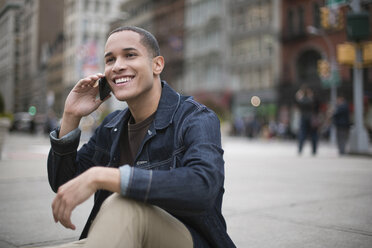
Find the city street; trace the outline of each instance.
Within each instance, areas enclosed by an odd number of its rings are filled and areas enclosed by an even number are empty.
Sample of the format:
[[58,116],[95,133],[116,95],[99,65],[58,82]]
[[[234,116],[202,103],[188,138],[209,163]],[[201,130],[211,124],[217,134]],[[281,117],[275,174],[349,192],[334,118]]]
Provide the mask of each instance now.
[[[229,233],[238,247],[257,248],[335,248],[372,248],[372,156],[350,156],[339,157],[336,148],[321,142],[317,156],[311,156],[310,144],[306,143],[302,156],[298,156],[295,141],[259,140],[250,140],[245,138],[223,137],[223,146],[225,153],[225,192],[223,210],[227,223]],[[52,216],[51,205],[54,195],[49,186],[47,177],[46,162],[50,142],[46,136],[33,136],[25,134],[8,134],[0,163],[0,248],[43,246],[77,240],[92,206],[92,199],[80,206],[73,212],[72,221],[77,227],[76,231],[67,230],[59,224],[55,224]]]

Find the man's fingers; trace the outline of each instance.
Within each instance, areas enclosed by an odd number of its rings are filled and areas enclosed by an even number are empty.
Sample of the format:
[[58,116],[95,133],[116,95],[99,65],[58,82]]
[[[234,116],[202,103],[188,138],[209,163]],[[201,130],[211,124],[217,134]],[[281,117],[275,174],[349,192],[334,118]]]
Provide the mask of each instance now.
[[72,224],[71,219],[71,214],[72,210],[71,207],[68,207],[68,204],[65,202],[57,195],[52,204],[53,213],[53,217],[55,222],[59,222],[65,227],[74,230],[76,229],[75,225]]
[[103,75],[105,74],[99,73],[98,74],[92,75],[88,77],[82,79],[78,81],[77,86],[77,87],[82,88],[89,87],[93,87],[97,80],[105,76]]
[[75,225],[71,223],[71,215],[76,206],[84,201],[93,194],[96,189],[95,187],[92,187],[92,185],[86,184],[86,178],[91,175],[86,172],[81,175],[71,180],[63,185],[59,187],[57,194],[52,204],[53,216],[55,221],[60,223],[67,228],[75,230],[76,229]]
[[72,224],[71,219],[71,214],[72,210],[70,208],[66,207],[64,210],[63,217],[62,216],[62,221],[60,221],[64,227],[65,226],[67,228],[71,228],[69,229],[75,230],[76,229],[75,225]]
[[103,75],[105,74],[99,73],[94,75],[93,75],[89,77],[90,81],[89,80],[89,84],[93,86],[97,80],[105,76]]
[[58,213],[60,206],[60,202],[58,198],[59,197],[55,197],[55,199],[53,200],[52,207],[52,211],[54,220],[57,224],[58,220]]
[[71,223],[71,215],[72,211],[75,207],[73,200],[69,200],[69,199],[63,189],[64,189],[62,185],[59,189],[57,194],[55,198],[52,203],[52,207],[53,217],[55,222],[59,222],[65,227],[74,230],[76,229],[75,225]]

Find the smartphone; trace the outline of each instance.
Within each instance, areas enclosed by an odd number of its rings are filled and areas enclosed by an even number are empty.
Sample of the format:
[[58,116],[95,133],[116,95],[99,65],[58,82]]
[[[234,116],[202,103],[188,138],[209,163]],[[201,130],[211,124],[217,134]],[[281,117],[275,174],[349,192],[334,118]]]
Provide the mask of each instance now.
[[105,77],[103,77],[99,79],[99,90],[100,100],[102,101],[110,94],[111,90],[111,89],[108,82],[107,81]]

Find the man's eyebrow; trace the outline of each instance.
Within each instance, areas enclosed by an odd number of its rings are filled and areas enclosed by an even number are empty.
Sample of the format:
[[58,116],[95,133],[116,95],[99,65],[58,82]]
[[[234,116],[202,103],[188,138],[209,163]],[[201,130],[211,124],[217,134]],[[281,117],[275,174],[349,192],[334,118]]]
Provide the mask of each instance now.
[[130,47],[128,48],[124,48],[121,50],[126,51],[130,51],[134,50],[137,51],[137,49],[135,48]]
[[[137,49],[132,47],[127,47],[129,48],[125,48],[121,49],[125,52],[132,51],[134,50],[135,51],[139,51]],[[111,56],[112,54],[112,52],[109,52],[104,55],[105,58]]]
[[104,55],[105,58],[112,55],[112,52],[109,52]]

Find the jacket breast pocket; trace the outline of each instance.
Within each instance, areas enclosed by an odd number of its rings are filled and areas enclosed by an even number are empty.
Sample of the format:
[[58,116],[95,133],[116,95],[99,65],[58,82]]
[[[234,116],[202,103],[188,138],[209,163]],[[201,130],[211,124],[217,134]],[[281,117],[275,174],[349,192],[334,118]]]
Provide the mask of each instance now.
[[144,169],[155,170],[169,170],[177,168],[182,166],[182,163],[181,163],[183,155],[184,150],[184,146],[172,152],[174,153],[171,154],[171,155],[159,161],[153,161],[150,163],[142,164],[140,167]]
[[136,168],[137,167],[142,169],[151,170],[170,170],[172,167],[172,157],[169,158],[165,160],[149,163],[148,162],[141,164],[137,164]]
[[95,148],[95,152],[94,152],[92,160],[96,166],[105,166],[109,164],[110,158],[110,152],[103,149],[97,146]]

